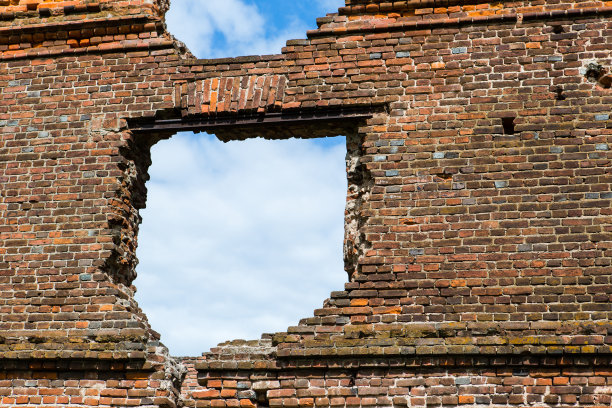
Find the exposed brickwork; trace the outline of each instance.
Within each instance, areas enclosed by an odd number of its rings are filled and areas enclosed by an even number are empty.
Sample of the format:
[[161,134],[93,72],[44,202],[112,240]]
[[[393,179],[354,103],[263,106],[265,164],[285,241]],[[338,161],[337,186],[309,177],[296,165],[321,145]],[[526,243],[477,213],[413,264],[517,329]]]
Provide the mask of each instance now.
[[271,406],[374,406],[379,407],[402,406],[416,407],[433,406],[492,406],[496,407],[521,406],[572,406],[609,407],[612,401],[609,391],[610,372],[608,359],[597,361],[599,365],[587,367],[574,366],[574,361],[563,361],[554,358],[538,359],[515,358],[509,361],[505,359],[467,358],[427,358],[423,359],[408,359],[385,366],[380,361],[372,362],[361,360],[348,367],[337,365],[324,371],[313,368],[287,368],[275,371],[256,370],[249,372],[239,370],[220,372],[209,370],[206,377],[199,379],[209,389],[190,393],[198,406],[208,406],[221,397],[231,406],[252,406],[256,404]]
[[[609,407],[612,403],[612,301],[612,133],[610,129],[612,4],[598,1],[349,1],[336,13],[318,20],[319,28],[308,33],[308,39],[289,41],[281,55],[198,61],[165,31],[162,17],[168,5],[166,1],[35,2],[0,1],[0,283],[0,406],[322,406]],[[348,188],[344,261],[349,282],[299,325],[260,340],[227,342],[198,358],[172,359],[134,300],[135,250],[152,144],[180,129],[213,129],[222,140],[264,137],[347,135]]]
[[[81,20],[94,17],[108,17],[120,15],[141,14],[147,14],[153,16],[160,16],[168,10],[169,2],[165,0],[74,0],[0,0],[0,26],[14,26],[34,25],[42,23],[62,23]],[[13,46],[16,41],[10,41]],[[13,24],[16,19],[18,24]]]

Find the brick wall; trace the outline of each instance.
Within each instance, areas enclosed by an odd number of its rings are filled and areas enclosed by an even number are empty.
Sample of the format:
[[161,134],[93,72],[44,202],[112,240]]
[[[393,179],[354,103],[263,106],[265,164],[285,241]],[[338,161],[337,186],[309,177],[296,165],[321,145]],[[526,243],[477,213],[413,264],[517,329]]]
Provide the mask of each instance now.
[[[381,406],[610,407],[611,401],[612,192],[610,109],[612,9],[605,1],[445,1],[351,1],[337,13],[320,19],[306,40],[290,40],[281,55],[198,61],[165,31],[162,18],[167,2],[134,1],[85,3],[0,1],[0,257],[0,405],[5,406]],[[347,135],[347,203],[344,259],[350,281],[297,326],[260,340],[226,342],[203,356],[179,360],[171,358],[133,299],[139,211],[145,204],[151,145],[181,129],[211,130],[224,140],[261,137]]]

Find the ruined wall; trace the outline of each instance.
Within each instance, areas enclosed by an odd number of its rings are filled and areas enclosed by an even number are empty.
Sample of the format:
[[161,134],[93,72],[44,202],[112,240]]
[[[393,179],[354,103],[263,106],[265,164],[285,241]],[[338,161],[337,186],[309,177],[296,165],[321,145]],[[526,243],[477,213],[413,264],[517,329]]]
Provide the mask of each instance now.
[[28,405],[79,406],[174,405],[178,391],[172,387],[179,374],[133,299],[134,253],[139,209],[145,202],[138,185],[144,174],[138,166],[148,153],[136,161],[133,137],[126,128],[126,117],[153,117],[158,111],[174,107],[171,76],[182,53],[165,31],[159,16],[158,2],[40,3],[12,1],[2,5],[0,24],[0,178],[2,185],[0,196],[0,366],[0,403],[4,406]]
[[[600,1],[349,1],[338,13],[321,18],[305,40],[290,40],[279,56],[196,61],[164,28],[165,1],[78,2],[0,2],[0,272],[0,406],[382,406],[609,407],[612,403],[611,335],[612,181],[610,139],[612,8]],[[349,282],[297,326],[260,340],[228,342],[197,358],[171,359],[132,297],[139,212],[146,203],[146,182],[152,144],[182,129],[211,130],[223,140],[263,137],[347,135],[347,195],[345,261]]]

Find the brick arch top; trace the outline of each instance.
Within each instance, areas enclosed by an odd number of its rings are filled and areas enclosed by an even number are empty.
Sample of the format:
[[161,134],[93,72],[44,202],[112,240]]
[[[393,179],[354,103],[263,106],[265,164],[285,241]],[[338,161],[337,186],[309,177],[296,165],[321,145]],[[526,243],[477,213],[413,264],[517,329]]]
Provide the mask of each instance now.
[[[66,367],[135,382],[163,400],[138,399],[133,405],[171,406],[184,400],[199,406],[300,406],[298,396],[314,387],[341,406],[399,406],[430,392],[432,404],[485,404],[465,382],[468,376],[493,384],[509,365],[530,385],[545,376],[536,367],[558,370],[582,360],[592,371],[593,385],[610,381],[599,367],[609,364],[612,318],[610,125],[611,7],[603,1],[448,1],[349,1],[339,11],[318,20],[319,27],[300,40],[290,40],[280,55],[197,60],[164,29],[163,15],[168,3],[147,1],[91,2],[0,2],[0,240],[0,363],[22,377],[40,366],[53,379]],[[182,128],[216,128],[221,138],[278,137],[278,126],[287,126],[301,136],[319,136],[315,133],[349,133],[345,258],[351,281],[295,327],[257,341],[227,343],[202,358],[184,360],[190,375],[184,382],[182,366],[170,358],[134,300],[135,249],[152,144]],[[606,391],[575,379],[588,402],[573,400],[574,406],[604,406],[610,398]],[[565,387],[539,399],[536,392],[498,404],[554,403],[556,394],[579,394]],[[445,366],[440,384],[456,376],[449,388],[429,390],[432,366]],[[403,397],[370,399],[388,386]],[[109,397],[127,392],[113,382],[93,387],[110,387]],[[324,398],[301,404],[329,406]],[[10,391],[21,393],[18,380]],[[105,405],[127,405],[120,400]]]

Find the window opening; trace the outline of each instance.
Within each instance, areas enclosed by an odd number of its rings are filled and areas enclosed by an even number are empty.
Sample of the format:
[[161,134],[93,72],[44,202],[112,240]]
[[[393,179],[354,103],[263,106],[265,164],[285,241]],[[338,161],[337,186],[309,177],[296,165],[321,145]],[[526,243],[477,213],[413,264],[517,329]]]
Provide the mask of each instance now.
[[162,141],[152,148],[152,164],[149,170],[147,208],[141,211],[143,222],[139,231],[137,299],[153,328],[161,333],[163,342],[174,355],[198,355],[220,342],[239,338],[256,339],[266,332],[283,331],[303,318],[311,317],[333,290],[341,290],[347,278],[343,265],[342,247],[347,183],[345,167],[346,143],[344,137],[298,140],[271,140],[255,139],[222,143],[212,135],[184,133]]

